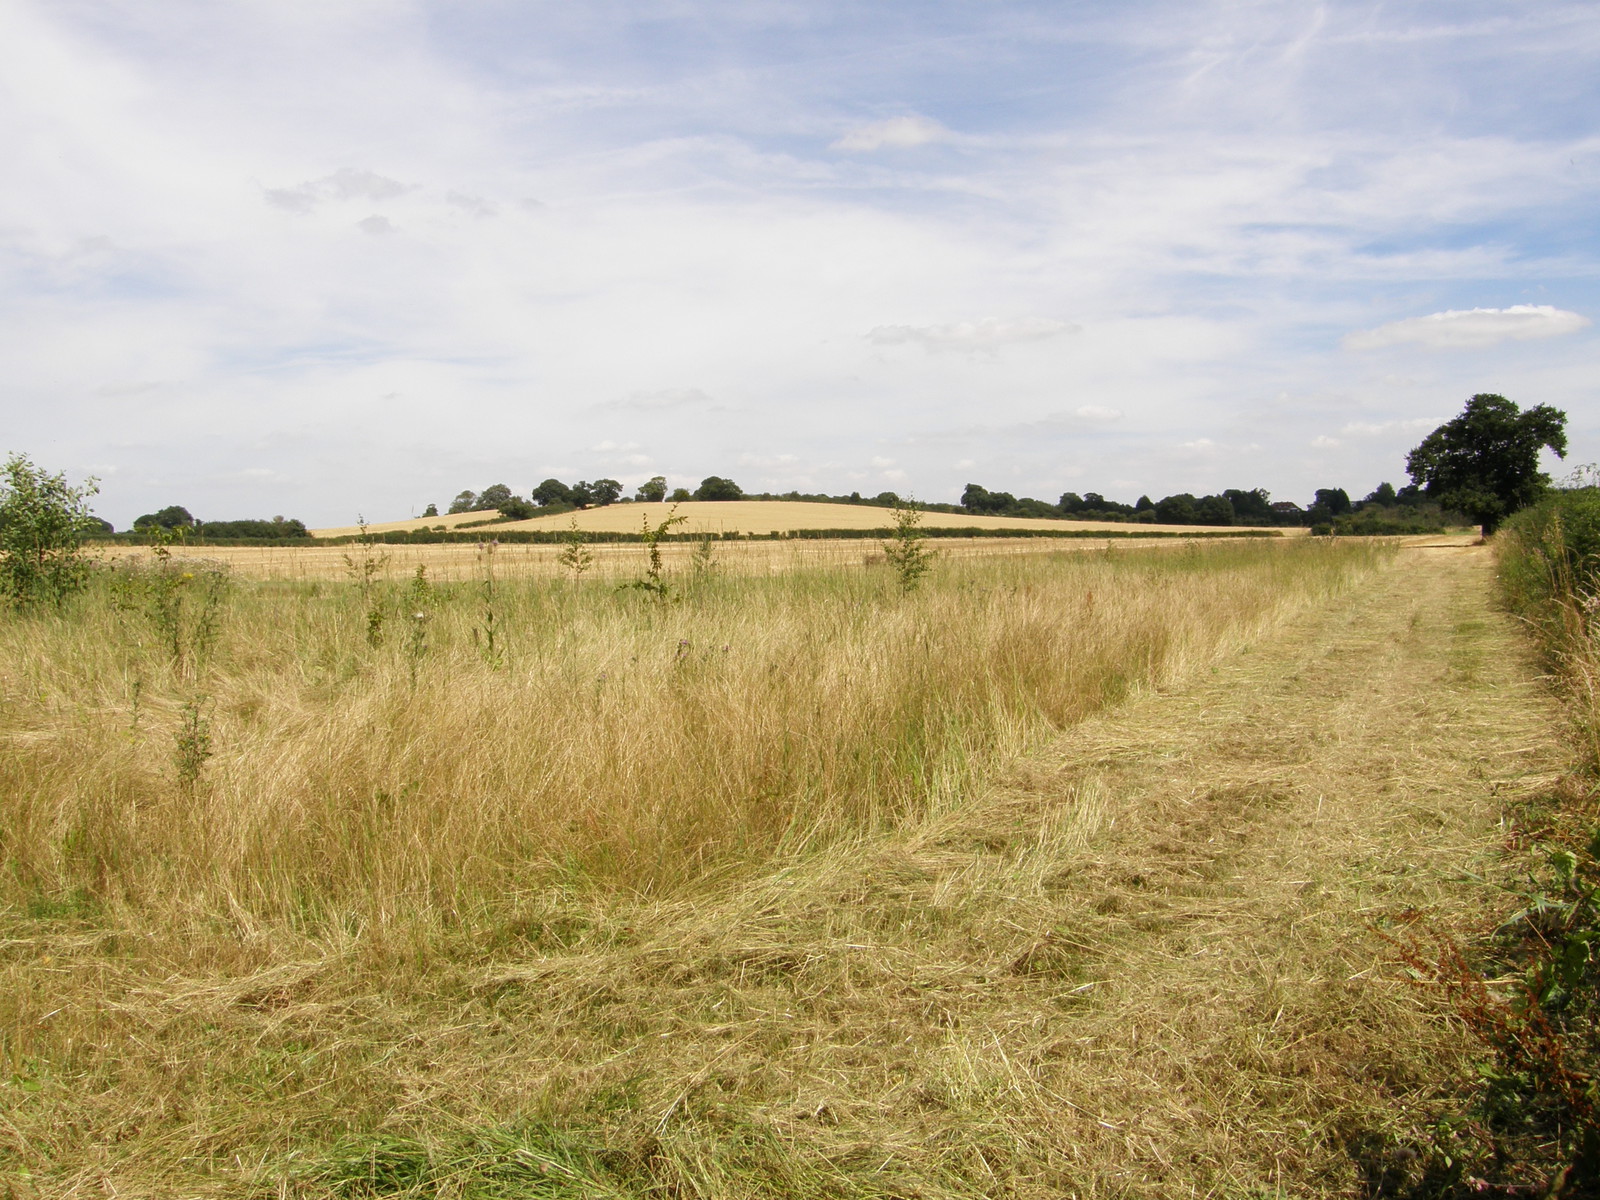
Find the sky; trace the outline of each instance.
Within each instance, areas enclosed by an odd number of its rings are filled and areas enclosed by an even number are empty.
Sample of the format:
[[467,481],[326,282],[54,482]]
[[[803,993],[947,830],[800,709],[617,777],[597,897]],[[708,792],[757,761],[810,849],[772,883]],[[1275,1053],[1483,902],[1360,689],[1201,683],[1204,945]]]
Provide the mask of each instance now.
[[954,501],[966,483],[1052,500],[1068,489],[1121,499],[1254,486],[1305,504],[1316,488],[1404,484],[1404,453],[1481,391],[1569,413],[1569,467],[1600,458],[1600,6],[1552,1],[1314,4],[1265,0],[880,0],[584,0],[0,0],[0,448],[100,485],[96,511],[119,526],[172,503],[206,520],[288,515],[315,526],[402,518],[499,481],[524,494],[541,480],[731,477],[748,491],[897,492]]

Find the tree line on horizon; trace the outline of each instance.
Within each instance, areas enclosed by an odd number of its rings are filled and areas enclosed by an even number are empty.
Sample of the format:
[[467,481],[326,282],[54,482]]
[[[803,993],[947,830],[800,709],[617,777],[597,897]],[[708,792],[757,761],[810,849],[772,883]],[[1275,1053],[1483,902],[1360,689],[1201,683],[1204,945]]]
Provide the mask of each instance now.
[[[669,488],[666,476],[654,475],[626,498],[622,482],[607,477],[569,484],[550,477],[531,489],[525,499],[500,482],[478,492],[463,489],[450,504],[448,513],[494,513],[490,520],[513,520],[628,502],[779,500],[895,507],[908,503],[923,511],[1013,517],[1210,526],[1310,525],[1315,531],[1361,534],[1431,532],[1451,522],[1480,524],[1486,536],[1511,512],[1532,503],[1549,481],[1538,469],[1538,453],[1545,447],[1564,457],[1566,413],[1541,404],[1524,411],[1501,395],[1474,394],[1460,416],[1436,429],[1407,455],[1406,467],[1413,483],[1397,489],[1386,481],[1355,502],[1343,488],[1317,488],[1310,506],[1272,499],[1266,488],[1230,489],[1204,496],[1178,492],[1156,500],[1145,494],[1129,505],[1094,492],[1065,492],[1054,503],[968,483],[957,504],[915,501],[888,490],[873,496],[800,493],[747,493],[729,477],[707,476],[696,489]],[[294,519],[199,521],[182,505],[172,505],[136,519],[134,533],[192,534],[219,539],[296,539],[310,536],[304,523]],[[112,525],[84,509],[82,535],[112,534]],[[436,504],[427,505],[423,518],[439,516]]]

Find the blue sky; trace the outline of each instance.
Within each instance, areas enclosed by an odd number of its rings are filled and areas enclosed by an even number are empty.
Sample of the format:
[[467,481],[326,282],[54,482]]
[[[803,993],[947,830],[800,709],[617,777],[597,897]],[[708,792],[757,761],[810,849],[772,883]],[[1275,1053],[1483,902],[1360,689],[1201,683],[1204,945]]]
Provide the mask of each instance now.
[[1557,3],[610,3],[11,0],[0,4],[0,269],[3,448],[102,482],[101,512],[118,524],[171,502],[213,519],[286,513],[319,524],[400,517],[496,481],[523,492],[542,478],[730,475],[749,490],[904,491],[948,501],[968,482],[1051,499],[1068,489],[1121,497],[1258,486],[1303,502],[1316,487],[1404,483],[1403,452],[1480,390],[1569,412],[1572,464],[1600,459],[1596,313],[1600,311],[1600,7]]

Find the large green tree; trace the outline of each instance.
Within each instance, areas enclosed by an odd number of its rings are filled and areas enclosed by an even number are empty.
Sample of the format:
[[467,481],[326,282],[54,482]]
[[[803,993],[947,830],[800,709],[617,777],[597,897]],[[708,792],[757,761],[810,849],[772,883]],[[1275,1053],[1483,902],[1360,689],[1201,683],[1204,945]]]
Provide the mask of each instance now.
[[1467,403],[1461,415],[1434,430],[1406,458],[1410,478],[1443,507],[1459,512],[1480,524],[1484,537],[1492,534],[1504,518],[1535,501],[1550,481],[1538,466],[1540,449],[1548,448],[1560,457],[1566,457],[1566,413],[1544,404],[1524,410],[1498,394],[1475,394]]

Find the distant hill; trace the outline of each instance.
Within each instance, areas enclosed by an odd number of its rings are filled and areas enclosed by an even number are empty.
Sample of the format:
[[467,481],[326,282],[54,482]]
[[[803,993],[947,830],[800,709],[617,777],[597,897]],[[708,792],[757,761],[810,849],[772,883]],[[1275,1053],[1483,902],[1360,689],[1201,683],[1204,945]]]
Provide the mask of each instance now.
[[[673,533],[732,533],[766,535],[776,532],[889,529],[892,511],[883,507],[792,501],[689,501],[675,505],[677,513],[687,519]],[[579,529],[588,532],[637,533],[646,520],[659,524],[674,507],[667,503],[634,503],[616,504],[513,521],[501,520],[493,510],[370,524],[367,529],[374,534],[442,528],[465,533],[481,527],[487,536],[506,530],[564,531],[575,521]],[[1194,533],[1226,530],[1231,527],[1121,523],[966,515],[946,512],[927,512],[922,523],[928,528],[1021,531],[1103,530],[1125,536],[1142,532]],[[356,525],[313,530],[313,537],[344,537],[360,532]]]

